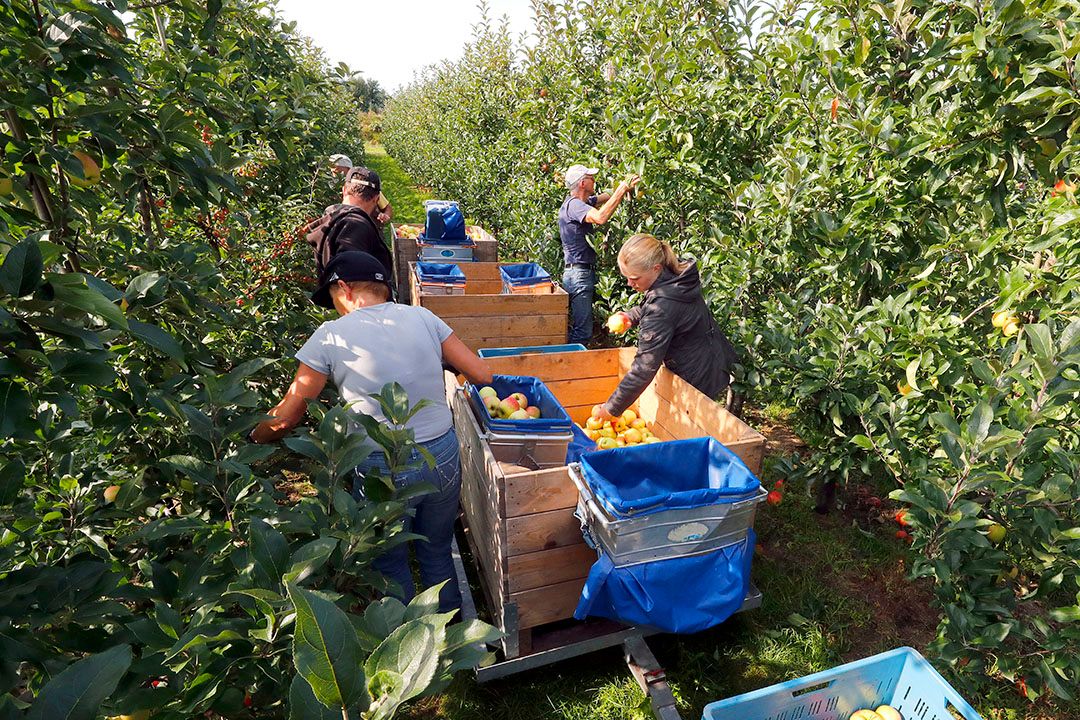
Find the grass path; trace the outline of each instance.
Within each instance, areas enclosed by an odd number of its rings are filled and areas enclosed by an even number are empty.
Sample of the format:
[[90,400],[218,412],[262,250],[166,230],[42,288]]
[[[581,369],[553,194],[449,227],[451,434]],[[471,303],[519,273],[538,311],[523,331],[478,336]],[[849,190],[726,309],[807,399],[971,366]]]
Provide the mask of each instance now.
[[394,208],[394,223],[420,223],[424,221],[423,201],[431,199],[431,195],[423,192],[417,188],[412,179],[386,151],[382,145],[367,143],[365,147],[365,163],[379,174],[381,180],[383,192]]

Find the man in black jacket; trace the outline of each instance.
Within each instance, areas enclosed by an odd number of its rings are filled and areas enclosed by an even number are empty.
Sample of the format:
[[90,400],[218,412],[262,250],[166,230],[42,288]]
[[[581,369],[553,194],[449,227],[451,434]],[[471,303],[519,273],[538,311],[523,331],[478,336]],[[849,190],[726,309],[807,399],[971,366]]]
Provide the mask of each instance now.
[[316,277],[322,277],[324,269],[335,255],[345,251],[355,250],[369,253],[382,263],[389,277],[392,273],[392,258],[375,218],[381,190],[381,182],[377,173],[365,167],[353,167],[346,175],[342,193],[342,203],[327,207],[324,215],[309,225],[306,239],[315,251]]

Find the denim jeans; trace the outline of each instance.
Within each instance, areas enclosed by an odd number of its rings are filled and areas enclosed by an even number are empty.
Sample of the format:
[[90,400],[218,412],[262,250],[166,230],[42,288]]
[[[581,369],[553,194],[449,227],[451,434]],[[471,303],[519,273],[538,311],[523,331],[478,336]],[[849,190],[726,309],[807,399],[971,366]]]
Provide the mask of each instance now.
[[[402,521],[404,531],[426,536],[427,540],[398,545],[373,561],[373,567],[401,587],[400,599],[407,604],[414,597],[415,591],[409,563],[409,545],[413,546],[420,569],[421,580],[426,588],[448,580],[440,593],[439,610],[444,613],[461,607],[461,596],[452,559],[451,544],[458,511],[461,482],[459,447],[456,432],[452,429],[440,437],[422,444],[435,457],[435,466],[430,468],[415,449],[408,462],[419,465],[393,478],[397,488],[423,482],[435,486],[437,491],[411,500],[408,505],[416,512],[413,517],[406,516]],[[363,473],[376,469],[388,475],[385,454],[376,451],[357,467],[353,494],[359,498]]]
[[585,344],[591,339],[593,328],[593,317],[592,310],[594,290],[596,282],[595,270],[591,268],[568,267],[564,270],[563,279],[563,286],[569,295],[570,317],[570,327],[568,335],[568,342]]

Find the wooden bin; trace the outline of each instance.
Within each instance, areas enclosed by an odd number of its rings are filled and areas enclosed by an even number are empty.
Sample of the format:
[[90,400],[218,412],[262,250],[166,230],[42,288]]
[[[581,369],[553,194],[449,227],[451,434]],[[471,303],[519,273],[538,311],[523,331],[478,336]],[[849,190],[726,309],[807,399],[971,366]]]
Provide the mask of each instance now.
[[[571,618],[596,553],[583,543],[579,522],[573,515],[578,495],[565,466],[532,471],[515,466],[501,466],[494,458],[457,378],[447,373],[447,389],[462,450],[462,503],[469,541],[480,571],[483,589],[495,623],[507,634],[502,645],[507,658],[530,654],[533,648],[533,628]],[[656,435],[664,440],[711,436],[721,441],[744,461],[755,474],[760,474],[765,440],[761,434],[663,367],[635,405]],[[490,358],[485,360],[496,374],[529,375],[542,380],[577,423],[584,424],[594,405],[605,401],[629,369],[636,349],[614,349]]]
[[569,295],[561,288],[556,287],[554,292],[542,295],[511,295],[502,293],[503,285],[499,270],[500,263],[490,262],[459,263],[466,277],[465,296],[433,296],[422,291],[415,278],[415,262],[408,265],[408,275],[411,279],[412,304],[426,307],[446,322],[464,343],[474,350],[493,347],[557,345],[567,343]]
[[[417,261],[418,255],[417,239],[400,237],[397,228],[406,226],[391,224],[393,264],[393,273],[400,303],[413,303],[410,293],[409,264]],[[467,226],[467,232],[474,236],[475,246],[472,259],[477,262],[498,262],[497,241],[493,235],[479,226]],[[423,230],[423,224],[407,224],[408,228]]]

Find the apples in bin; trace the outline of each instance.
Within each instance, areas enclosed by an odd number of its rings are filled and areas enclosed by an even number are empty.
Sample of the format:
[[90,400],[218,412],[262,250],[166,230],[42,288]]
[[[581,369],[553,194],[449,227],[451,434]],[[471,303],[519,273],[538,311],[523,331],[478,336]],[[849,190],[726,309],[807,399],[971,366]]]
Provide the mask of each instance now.
[[584,431],[589,438],[596,442],[599,449],[606,449],[661,442],[661,440],[653,434],[645,420],[639,416],[635,409],[626,409],[621,416],[606,421],[600,418],[601,405],[595,405],[592,414],[586,421]]
[[530,404],[527,396],[519,392],[512,393],[504,398],[500,399],[496,390],[490,386],[483,386],[478,392],[490,417],[494,418],[520,420],[525,419],[538,419],[542,416],[539,408]]

